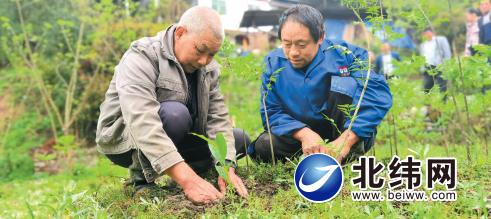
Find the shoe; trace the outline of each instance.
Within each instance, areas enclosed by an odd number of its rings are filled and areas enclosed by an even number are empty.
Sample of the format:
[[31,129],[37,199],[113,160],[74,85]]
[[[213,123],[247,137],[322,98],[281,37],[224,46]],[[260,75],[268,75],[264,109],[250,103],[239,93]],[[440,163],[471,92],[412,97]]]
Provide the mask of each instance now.
[[172,190],[177,189],[178,185],[173,179],[167,179],[165,183],[163,184],[166,184],[162,187],[160,188],[167,190]]
[[136,185],[133,186],[134,190],[133,195],[133,197],[148,197],[148,196],[152,197],[156,196],[163,191],[156,183],[152,182],[153,183],[147,183]]

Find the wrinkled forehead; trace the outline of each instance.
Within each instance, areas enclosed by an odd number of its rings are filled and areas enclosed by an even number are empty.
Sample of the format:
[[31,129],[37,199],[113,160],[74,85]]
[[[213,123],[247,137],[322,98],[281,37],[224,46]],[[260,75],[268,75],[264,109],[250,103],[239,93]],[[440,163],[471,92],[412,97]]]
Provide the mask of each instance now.
[[191,34],[194,38],[204,38],[211,39],[216,41],[220,41],[221,40],[221,36],[216,34],[211,28],[203,27],[202,28],[193,30],[194,29],[188,29],[187,27],[187,33]]
[[195,46],[196,46],[203,50],[210,50],[211,52],[215,51],[215,52],[219,50],[222,43],[222,39],[218,38],[213,32],[208,30],[201,33],[192,34],[192,36],[191,36],[194,40]]
[[312,35],[311,37],[310,31],[307,26],[299,22],[293,20],[291,21],[286,21],[281,31],[281,35],[282,41],[308,41],[312,40]]

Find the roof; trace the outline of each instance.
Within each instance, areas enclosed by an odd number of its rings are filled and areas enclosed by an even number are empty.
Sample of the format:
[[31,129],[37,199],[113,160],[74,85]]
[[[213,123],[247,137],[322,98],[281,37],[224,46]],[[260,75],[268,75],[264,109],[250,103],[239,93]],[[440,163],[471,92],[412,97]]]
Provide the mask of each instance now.
[[268,11],[254,10],[250,10],[245,12],[242,18],[240,25],[240,27],[247,27],[268,26],[273,26],[278,25],[278,22],[280,17],[283,10],[274,10]]
[[[313,6],[321,12],[324,19],[334,19],[347,20],[354,21],[359,19],[351,9],[344,6],[336,0],[271,0],[270,5],[279,9],[275,10],[268,11],[254,10],[250,10],[245,12],[240,23],[240,27],[249,27],[270,26],[274,26],[278,25],[278,22],[283,11],[292,6],[298,4],[305,4]],[[367,17],[367,13],[364,11],[359,11],[360,15],[363,20]]]

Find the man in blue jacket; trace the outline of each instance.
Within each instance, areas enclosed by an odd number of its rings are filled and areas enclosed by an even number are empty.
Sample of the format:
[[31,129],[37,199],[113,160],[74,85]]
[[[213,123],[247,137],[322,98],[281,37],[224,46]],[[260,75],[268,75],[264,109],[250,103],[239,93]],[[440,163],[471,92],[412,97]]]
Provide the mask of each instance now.
[[[480,10],[482,15],[480,19],[479,17],[478,23],[479,33],[479,44],[487,45],[491,45],[491,0],[482,0],[480,6]],[[491,63],[491,57],[488,57],[488,63]]]
[[386,79],[389,79],[393,77],[392,72],[394,69],[394,62],[398,62],[401,61],[399,54],[397,52],[393,52],[389,43],[383,43],[381,46],[381,51],[382,53],[378,56],[377,57],[375,63],[375,68],[374,70],[376,73],[384,75]]
[[491,43],[491,4],[490,0],[482,0],[480,6],[480,10],[482,15],[480,19],[479,17],[478,23],[479,31],[479,44],[490,45]]
[[[285,11],[280,19],[278,35],[282,45],[281,49],[272,50],[265,58],[266,69],[263,75],[262,87],[261,91],[262,99],[260,110],[265,130],[248,149],[248,153],[254,158],[263,161],[272,161],[270,141],[272,141],[275,159],[282,160],[298,155],[304,154],[341,152],[334,155],[340,162],[346,163],[365,153],[372,146],[376,132],[376,127],[381,121],[391,106],[392,98],[389,88],[383,76],[378,74],[371,73],[357,116],[350,131],[348,127],[352,121],[353,109],[360,99],[364,83],[367,77],[366,64],[368,55],[366,50],[343,42],[334,42],[324,39],[323,20],[321,13],[317,9],[304,5],[297,5]],[[322,145],[325,140],[330,142],[329,148]],[[271,129],[271,140],[268,131],[268,122]]]

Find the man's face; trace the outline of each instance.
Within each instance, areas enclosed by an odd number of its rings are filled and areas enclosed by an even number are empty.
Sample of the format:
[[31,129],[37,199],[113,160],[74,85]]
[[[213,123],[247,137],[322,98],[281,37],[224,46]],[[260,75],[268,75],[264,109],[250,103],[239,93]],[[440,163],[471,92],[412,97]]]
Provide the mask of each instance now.
[[480,10],[483,15],[488,13],[491,7],[491,3],[487,0],[486,1],[482,1],[479,8],[480,8]]
[[375,63],[376,56],[375,55],[372,51],[370,51],[368,52],[369,58],[369,59],[372,64]]
[[431,40],[433,37],[433,32],[431,31],[426,31],[422,33],[424,41],[425,40]]
[[383,44],[382,45],[381,50],[383,54],[389,54],[391,50],[390,45],[385,43]]
[[477,21],[477,15],[473,13],[469,13],[469,11],[466,15],[466,21],[469,23],[473,23]]
[[315,56],[323,39],[323,35],[317,42],[311,36],[308,28],[300,23],[293,21],[287,21],[283,26],[281,33],[281,42],[283,50],[286,56],[294,68],[298,69],[303,68],[311,63]]
[[222,41],[216,38],[211,31],[207,31],[203,33],[197,34],[191,33],[187,31],[185,27],[177,27],[174,36],[174,52],[177,59],[183,68],[186,73],[191,73],[205,66],[210,63],[213,59],[214,55],[219,51]]

